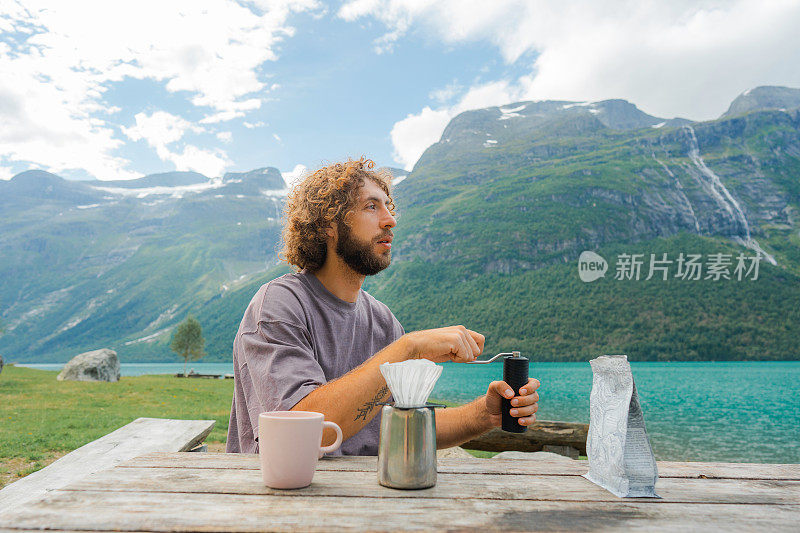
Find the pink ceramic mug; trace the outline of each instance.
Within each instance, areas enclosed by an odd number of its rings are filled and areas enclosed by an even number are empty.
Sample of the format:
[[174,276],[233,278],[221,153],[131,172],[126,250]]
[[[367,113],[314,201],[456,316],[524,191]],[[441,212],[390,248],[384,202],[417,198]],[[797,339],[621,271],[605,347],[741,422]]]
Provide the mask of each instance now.
[[[263,481],[269,487],[279,489],[289,489],[300,488],[310,485],[314,475],[318,458],[324,453],[335,451],[341,445],[343,437],[341,428],[334,422],[325,421],[322,413],[306,411],[276,411],[260,413],[259,418],[259,452]],[[331,446],[321,447],[322,435],[324,426],[336,430],[337,439]]]

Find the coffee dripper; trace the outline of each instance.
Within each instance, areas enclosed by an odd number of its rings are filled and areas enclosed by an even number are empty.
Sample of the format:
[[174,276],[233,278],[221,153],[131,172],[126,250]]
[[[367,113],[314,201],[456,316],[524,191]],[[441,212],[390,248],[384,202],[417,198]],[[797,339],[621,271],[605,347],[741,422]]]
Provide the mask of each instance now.
[[428,360],[413,360],[400,363],[383,363],[380,368],[396,402],[382,404],[377,474],[379,483],[388,487],[402,489],[421,489],[435,486],[437,477],[436,433],[435,408],[446,406],[428,403],[427,399],[442,371],[441,367]]

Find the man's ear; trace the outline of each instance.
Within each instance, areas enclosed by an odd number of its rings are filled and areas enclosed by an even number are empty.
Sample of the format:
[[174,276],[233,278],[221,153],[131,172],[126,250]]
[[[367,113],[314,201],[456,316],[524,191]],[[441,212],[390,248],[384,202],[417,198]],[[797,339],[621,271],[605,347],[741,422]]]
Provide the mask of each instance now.
[[333,222],[326,228],[326,235],[331,239],[335,241],[337,237],[338,233],[336,226]]

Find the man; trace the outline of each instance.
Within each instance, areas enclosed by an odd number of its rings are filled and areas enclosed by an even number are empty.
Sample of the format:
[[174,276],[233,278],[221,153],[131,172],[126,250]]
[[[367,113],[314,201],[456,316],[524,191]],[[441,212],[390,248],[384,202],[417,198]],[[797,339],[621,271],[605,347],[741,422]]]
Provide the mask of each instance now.
[[[379,435],[378,403],[388,399],[389,392],[378,365],[421,357],[437,362],[465,362],[474,360],[483,351],[484,336],[460,326],[406,333],[388,308],[361,289],[364,279],[390,266],[393,228],[396,224],[389,175],[372,170],[373,162],[363,159],[327,166],[306,177],[290,194],[285,211],[283,259],[300,270],[262,285],[246,310],[234,342],[233,351],[235,386],[227,443],[227,452],[257,453],[258,415],[264,411],[299,410],[320,412],[341,427],[344,441],[338,453],[350,455],[377,455]],[[532,379],[517,392],[500,380],[490,383],[487,394],[461,407],[436,410],[437,444],[440,449],[455,446],[500,425],[501,397],[512,398],[512,413],[524,427],[534,422],[537,408],[539,381]],[[322,443],[333,443],[334,433],[327,429]]]

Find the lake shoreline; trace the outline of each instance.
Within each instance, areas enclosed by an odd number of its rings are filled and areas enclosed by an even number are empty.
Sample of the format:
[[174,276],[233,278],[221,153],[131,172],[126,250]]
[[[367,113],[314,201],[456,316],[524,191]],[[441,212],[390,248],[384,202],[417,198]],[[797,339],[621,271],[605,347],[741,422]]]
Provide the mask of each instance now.
[[[800,392],[800,362],[677,362],[669,363],[635,362],[631,364],[647,427],[656,456],[659,460],[788,463],[800,463],[800,412],[793,407]],[[544,363],[532,362],[530,375],[541,380],[539,419],[588,423],[592,373],[588,363]],[[485,365],[443,364],[443,372],[430,397],[454,403],[466,403],[483,394],[491,381],[502,379],[502,362]],[[183,363],[122,363],[122,384],[138,381],[125,373],[136,371],[138,376],[159,381],[168,389],[179,383],[227,382],[231,388],[233,380],[197,379],[189,380],[177,379],[170,375],[183,371]],[[232,374],[232,364],[196,363],[188,366],[197,373]],[[230,394],[215,407],[226,422],[230,407]],[[197,413],[188,411],[188,418],[197,417]],[[60,365],[53,365],[52,371],[60,370]],[[5,370],[0,377],[0,383],[5,377]]]

